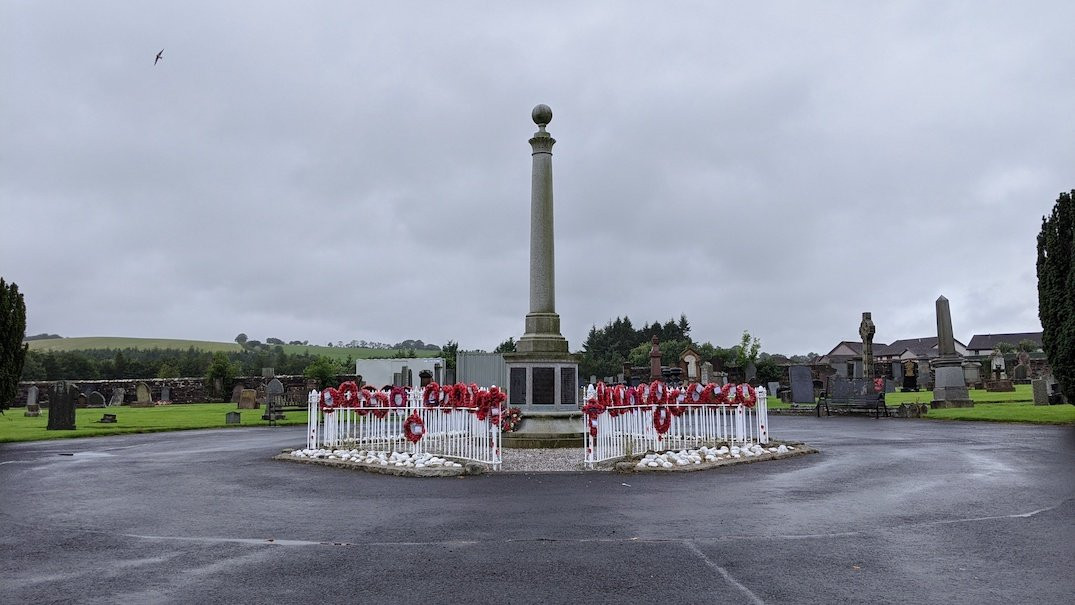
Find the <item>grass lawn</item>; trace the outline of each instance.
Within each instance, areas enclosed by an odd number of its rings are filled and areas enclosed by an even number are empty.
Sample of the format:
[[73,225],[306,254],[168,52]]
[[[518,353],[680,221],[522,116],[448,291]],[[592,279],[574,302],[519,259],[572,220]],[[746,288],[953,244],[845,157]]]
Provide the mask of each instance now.
[[[1015,391],[1007,392],[990,392],[979,389],[968,389],[971,400],[975,402],[976,406],[981,403],[1001,403],[1022,402],[1033,403],[1032,385],[1015,385]],[[923,390],[916,392],[895,392],[886,394],[886,405],[897,406],[903,403],[929,403],[933,398],[933,392],[929,390]]]
[[[76,410],[76,429],[71,431],[47,430],[47,409],[43,409],[40,417],[24,417],[24,408],[11,408],[0,419],[0,442],[11,442],[136,433],[243,426],[267,426],[268,422],[260,419],[264,409],[248,410],[238,410],[235,403],[177,404],[147,408],[112,407],[106,408],[84,408]],[[285,412],[286,418],[277,422],[281,425],[306,425],[308,412]],[[241,415],[241,425],[225,425],[225,413],[237,410]],[[116,414],[118,421],[114,424],[97,423],[105,413]]]

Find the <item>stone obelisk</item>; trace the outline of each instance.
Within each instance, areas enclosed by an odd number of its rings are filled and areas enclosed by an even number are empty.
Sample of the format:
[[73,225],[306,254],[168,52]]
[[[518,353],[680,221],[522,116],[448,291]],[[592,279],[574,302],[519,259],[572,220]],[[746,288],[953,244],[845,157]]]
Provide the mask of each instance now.
[[930,405],[934,408],[973,407],[966,385],[965,377],[962,366],[963,360],[956,352],[949,302],[943,295],[936,300],[936,313],[939,356],[930,362],[934,372],[934,398]]
[[582,419],[578,404],[578,368],[576,359],[569,351],[567,340],[560,334],[560,319],[555,309],[555,275],[552,152],[555,139],[545,130],[552,118],[552,110],[542,103],[533,109],[532,117],[539,129],[529,141],[532,149],[529,310],[525,318],[525,332],[516,344],[516,352],[505,354],[509,375],[508,393],[509,405],[519,407],[523,412],[523,422],[517,431],[506,436],[504,441],[505,447],[575,447],[581,445],[583,438]]

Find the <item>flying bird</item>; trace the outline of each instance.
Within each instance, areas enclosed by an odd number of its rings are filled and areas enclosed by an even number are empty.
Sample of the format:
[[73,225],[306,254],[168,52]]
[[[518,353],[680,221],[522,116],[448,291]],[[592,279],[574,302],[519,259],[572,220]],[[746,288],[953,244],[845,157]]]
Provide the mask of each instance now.
[[154,63],[155,66],[161,59],[162,61],[164,49],[161,50],[161,51],[157,53]]

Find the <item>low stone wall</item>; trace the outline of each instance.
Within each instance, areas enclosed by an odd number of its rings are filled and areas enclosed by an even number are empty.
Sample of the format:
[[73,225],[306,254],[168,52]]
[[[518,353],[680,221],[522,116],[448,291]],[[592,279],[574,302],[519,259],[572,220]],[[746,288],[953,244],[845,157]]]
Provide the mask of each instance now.
[[[256,389],[272,380],[257,376],[236,377],[231,385],[224,385],[220,392],[214,392],[213,384],[207,384],[203,377],[191,377],[168,379],[73,380],[67,382],[76,384],[84,395],[98,390],[103,396],[106,402],[110,400],[114,390],[121,388],[125,389],[124,405],[136,401],[136,386],[140,383],[145,383],[149,389],[153,400],[159,401],[163,386],[168,386],[170,390],[170,402],[175,403],[203,403],[226,402],[232,399],[232,389],[237,385],[245,388]],[[19,383],[18,390],[13,406],[22,407],[26,405],[28,389],[32,386],[38,386],[38,403],[46,407],[54,381],[28,381]],[[288,391],[295,392],[305,392],[307,379],[299,374],[291,376],[276,376]],[[359,380],[357,375],[342,375],[337,377],[337,384],[350,380]]]

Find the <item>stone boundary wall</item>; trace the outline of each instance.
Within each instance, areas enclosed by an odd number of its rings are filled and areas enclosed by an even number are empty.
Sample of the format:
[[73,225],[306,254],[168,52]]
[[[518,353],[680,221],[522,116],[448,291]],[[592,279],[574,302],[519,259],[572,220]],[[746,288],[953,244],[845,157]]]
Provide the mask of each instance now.
[[[103,395],[106,402],[110,400],[114,390],[121,388],[125,389],[124,405],[136,400],[136,385],[143,382],[149,387],[153,401],[158,401],[163,387],[170,386],[170,398],[172,403],[217,403],[229,401],[234,385],[241,385],[245,388],[256,389],[272,379],[259,376],[236,377],[230,386],[225,386],[218,395],[213,392],[212,384],[207,384],[203,377],[191,377],[168,379],[70,380],[66,382],[75,383],[85,395],[97,390]],[[47,408],[49,395],[54,381],[28,381],[19,383],[16,397],[12,407],[25,407],[28,389],[35,384],[39,388],[38,403]],[[306,389],[307,377],[300,375],[276,375],[286,389]],[[350,380],[360,380],[360,376],[350,374],[337,376],[337,384]]]

